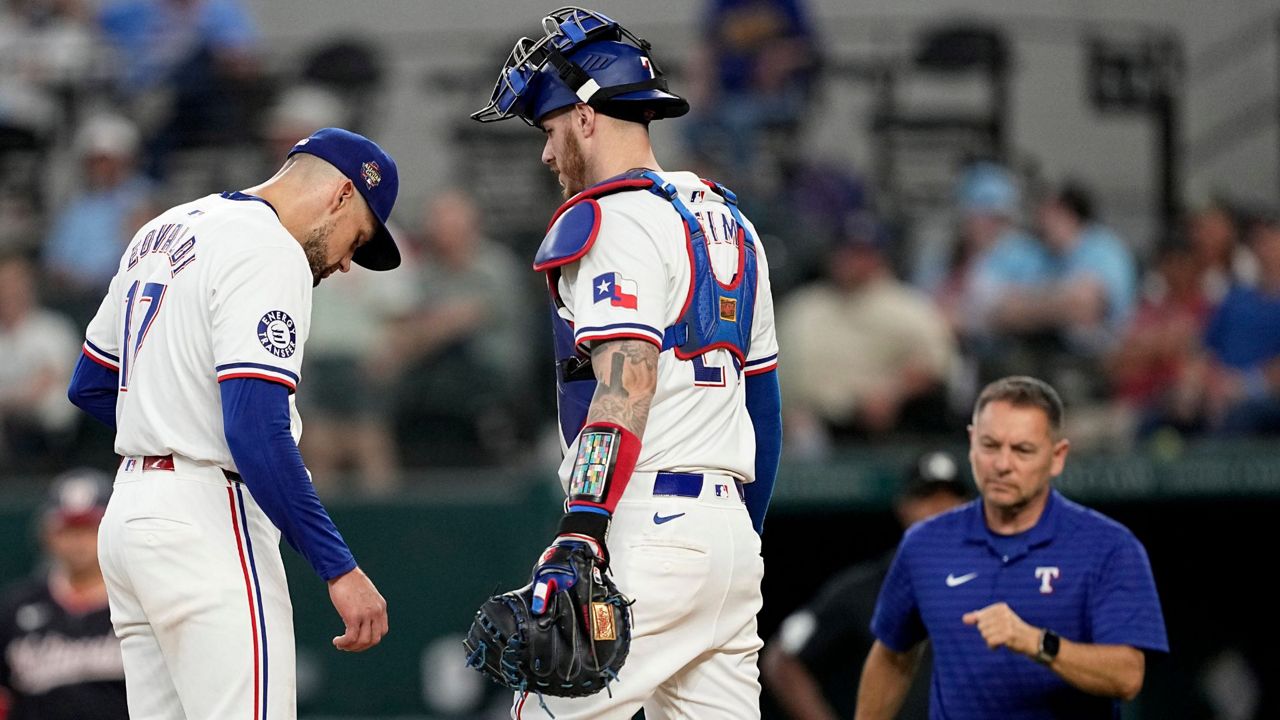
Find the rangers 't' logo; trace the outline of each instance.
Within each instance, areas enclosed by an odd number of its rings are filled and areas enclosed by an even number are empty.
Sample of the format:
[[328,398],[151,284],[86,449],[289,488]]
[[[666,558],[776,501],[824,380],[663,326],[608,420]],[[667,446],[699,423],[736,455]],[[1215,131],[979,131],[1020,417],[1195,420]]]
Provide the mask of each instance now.
[[379,166],[375,161],[368,161],[362,164],[361,175],[368,189],[372,189],[378,186],[382,178]]

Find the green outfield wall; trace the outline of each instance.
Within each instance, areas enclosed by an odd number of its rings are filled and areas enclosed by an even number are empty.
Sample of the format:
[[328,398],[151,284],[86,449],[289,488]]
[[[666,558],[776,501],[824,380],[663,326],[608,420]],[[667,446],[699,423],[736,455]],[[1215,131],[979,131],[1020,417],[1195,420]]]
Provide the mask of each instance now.
[[[299,660],[300,708],[305,717],[487,718],[495,716],[506,695],[462,666],[461,636],[478,604],[491,592],[523,585],[532,562],[550,537],[559,514],[560,494],[550,470],[441,472],[410,483],[410,489],[389,500],[327,499],[332,514],[362,565],[389,601],[391,633],[379,647],[360,655],[339,653],[329,643],[342,630],[323,584],[290,548],[283,549],[294,601]],[[1205,700],[1196,682],[1216,653],[1236,651],[1248,659],[1260,638],[1280,636],[1255,569],[1279,547],[1274,528],[1280,505],[1280,443],[1181,447],[1119,457],[1073,456],[1059,485],[1066,494],[1126,522],[1147,545],[1166,609],[1175,656],[1152,664],[1147,690],[1127,716],[1133,718],[1196,718]],[[888,508],[899,475],[916,448],[861,449],[821,463],[789,463],[783,468],[765,539],[766,579],[761,629],[766,636],[833,571],[892,548],[898,535]],[[37,485],[18,483],[0,497],[0,580],[14,580],[33,568],[37,554],[31,518],[39,498]],[[1275,688],[1274,662],[1262,659],[1255,669]]]

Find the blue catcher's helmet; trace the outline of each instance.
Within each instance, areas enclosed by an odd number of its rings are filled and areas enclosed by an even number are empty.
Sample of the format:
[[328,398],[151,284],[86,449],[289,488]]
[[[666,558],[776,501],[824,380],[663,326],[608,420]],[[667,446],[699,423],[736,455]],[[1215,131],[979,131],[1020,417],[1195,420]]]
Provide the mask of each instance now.
[[603,14],[575,7],[564,7],[543,18],[544,35],[536,40],[524,37],[517,41],[500,74],[489,103],[470,117],[481,122],[492,122],[515,116],[534,126],[551,112],[582,102],[611,117],[638,122],[681,116],[689,111],[688,101],[669,92],[662,70],[649,54],[650,45]]

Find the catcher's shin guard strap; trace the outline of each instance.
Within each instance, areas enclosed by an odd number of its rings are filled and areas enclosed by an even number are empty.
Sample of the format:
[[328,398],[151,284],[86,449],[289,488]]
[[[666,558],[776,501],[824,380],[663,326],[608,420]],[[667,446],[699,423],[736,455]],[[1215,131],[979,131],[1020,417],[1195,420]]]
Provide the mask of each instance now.
[[622,426],[612,423],[594,423],[583,428],[580,434],[576,461],[570,476],[568,502],[570,512],[592,511],[613,514],[635,468],[641,445],[640,438]]

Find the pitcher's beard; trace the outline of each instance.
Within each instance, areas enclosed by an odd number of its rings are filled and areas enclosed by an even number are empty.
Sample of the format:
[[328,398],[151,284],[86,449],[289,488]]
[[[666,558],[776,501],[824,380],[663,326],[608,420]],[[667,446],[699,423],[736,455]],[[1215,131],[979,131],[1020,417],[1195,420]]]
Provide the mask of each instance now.
[[327,264],[328,242],[336,226],[336,222],[330,221],[330,223],[312,229],[307,236],[302,246],[306,255],[313,277],[313,287],[318,285],[322,279],[332,272],[335,268]]

